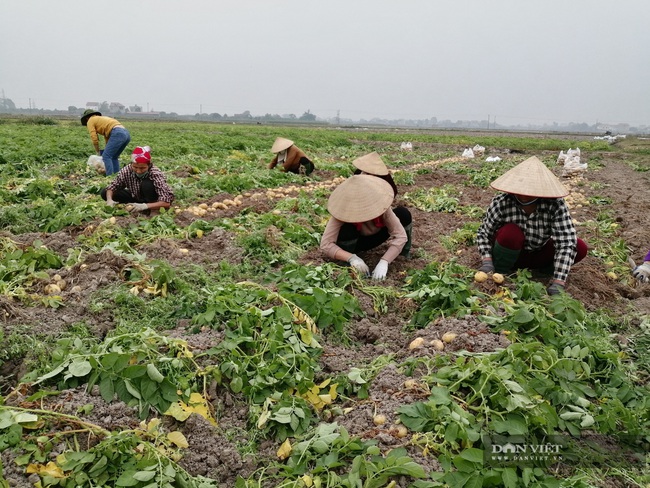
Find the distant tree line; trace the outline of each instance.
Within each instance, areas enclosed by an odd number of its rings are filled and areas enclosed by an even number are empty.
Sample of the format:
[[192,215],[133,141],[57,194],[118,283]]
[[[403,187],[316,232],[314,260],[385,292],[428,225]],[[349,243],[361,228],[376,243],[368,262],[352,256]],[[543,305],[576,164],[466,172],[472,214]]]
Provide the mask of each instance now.
[[[424,119],[387,119],[379,118],[355,120],[341,117],[321,118],[307,110],[299,117],[294,114],[275,114],[267,113],[262,116],[254,116],[249,110],[231,115],[216,113],[196,113],[192,115],[181,115],[175,112],[143,112],[142,107],[137,105],[127,107],[119,103],[103,101],[97,109],[103,114],[117,116],[146,116],[150,118],[228,122],[267,123],[313,123],[337,125],[369,125],[395,127],[490,130],[517,130],[551,132],[599,133],[609,131],[620,133],[645,134],[650,133],[650,126],[642,125],[634,127],[627,124],[608,125],[600,123],[592,124],[573,122],[562,124],[555,122],[548,124],[506,125],[486,120],[439,120],[435,117]],[[16,107],[12,99],[0,97],[0,113],[42,115],[81,115],[86,108],[69,105],[67,110],[49,110],[32,108],[26,109]]]

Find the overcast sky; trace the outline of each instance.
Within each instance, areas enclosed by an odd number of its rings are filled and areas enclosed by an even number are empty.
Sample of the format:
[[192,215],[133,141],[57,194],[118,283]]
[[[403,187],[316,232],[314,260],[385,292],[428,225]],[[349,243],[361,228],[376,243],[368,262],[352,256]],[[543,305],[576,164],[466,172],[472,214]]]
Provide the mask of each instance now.
[[293,113],[299,116],[308,110],[320,117],[337,116],[354,120],[371,118],[408,119],[495,120],[502,124],[532,124],[565,122],[650,124],[650,0],[145,0],[0,0],[0,89],[19,107],[55,108],[84,107],[89,101],[105,101],[182,114],[207,113],[234,114],[248,110],[254,115]]

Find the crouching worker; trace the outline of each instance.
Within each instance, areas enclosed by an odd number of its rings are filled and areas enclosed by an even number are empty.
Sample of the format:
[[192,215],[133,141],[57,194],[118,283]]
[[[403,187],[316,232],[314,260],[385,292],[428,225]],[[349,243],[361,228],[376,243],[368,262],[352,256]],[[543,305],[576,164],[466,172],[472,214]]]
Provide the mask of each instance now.
[[[323,253],[333,259],[347,262],[362,274],[377,280],[385,279],[389,266],[403,251],[408,241],[405,227],[411,224],[412,219],[409,211],[403,207],[391,208],[394,197],[393,188],[385,181],[372,175],[354,175],[347,179],[331,193],[328,203],[328,210],[332,216],[328,222],[321,239],[320,247]],[[371,273],[369,267],[356,253],[366,251],[377,247],[384,242],[388,242],[388,248]]]
[[491,183],[491,188],[504,192],[494,197],[477,232],[477,244],[482,260],[481,271],[507,273],[520,268],[536,269],[551,274],[553,278],[547,290],[551,296],[564,290],[571,266],[584,258],[588,251],[586,243],[578,238],[567,206],[563,198],[569,193],[559,180],[538,158],[533,156],[508,171]]
[[375,176],[388,182],[393,189],[394,195],[397,196],[398,190],[396,185],[389,170],[377,152],[373,152],[357,158],[353,162],[355,169],[354,174],[366,174]]
[[632,273],[637,280],[642,283],[650,283],[650,250],[646,255],[642,264],[634,267]]
[[132,204],[131,213],[143,212],[146,216],[152,213],[158,213],[160,208],[169,208],[174,198],[173,192],[161,170],[153,165],[151,161],[151,149],[147,146],[135,148],[131,157],[131,164],[121,169],[111,184],[101,191],[101,196],[111,207],[118,203],[127,203]]
[[304,152],[297,147],[292,140],[278,137],[275,141],[270,151],[276,154],[276,155],[267,168],[272,169],[279,165],[282,167],[282,171],[308,175],[312,173],[315,167],[311,160],[307,158]]

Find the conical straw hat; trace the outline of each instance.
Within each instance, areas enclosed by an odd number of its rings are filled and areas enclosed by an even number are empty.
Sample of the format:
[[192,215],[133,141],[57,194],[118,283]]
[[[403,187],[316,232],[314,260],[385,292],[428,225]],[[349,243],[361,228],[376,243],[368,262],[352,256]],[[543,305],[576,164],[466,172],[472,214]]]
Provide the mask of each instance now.
[[353,165],[360,170],[371,175],[381,176],[388,175],[389,171],[388,169],[377,152],[373,152],[357,158],[353,161]]
[[276,153],[277,153],[281,151],[287,149],[295,143],[289,139],[278,137],[275,141],[271,149],[271,152]]
[[331,215],[343,222],[353,223],[366,222],[381,215],[390,207],[394,197],[394,192],[389,183],[382,179],[369,175],[355,175],[350,177],[334,189],[329,198],[327,208]]
[[545,166],[541,160],[533,156],[514,167],[492,182],[490,186],[495,189],[500,191],[532,197],[549,198],[560,198],[568,195],[569,191],[565,188],[557,177]]

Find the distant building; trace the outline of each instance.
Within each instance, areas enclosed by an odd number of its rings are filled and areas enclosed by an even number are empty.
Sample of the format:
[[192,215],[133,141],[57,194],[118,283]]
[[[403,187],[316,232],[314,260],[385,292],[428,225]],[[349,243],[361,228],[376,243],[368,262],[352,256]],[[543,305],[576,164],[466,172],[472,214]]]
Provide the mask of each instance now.
[[98,111],[100,106],[100,102],[87,102],[86,105],[86,109],[90,109]]
[[118,102],[111,102],[108,107],[108,111],[113,114],[121,114],[125,112],[125,105],[122,104]]

